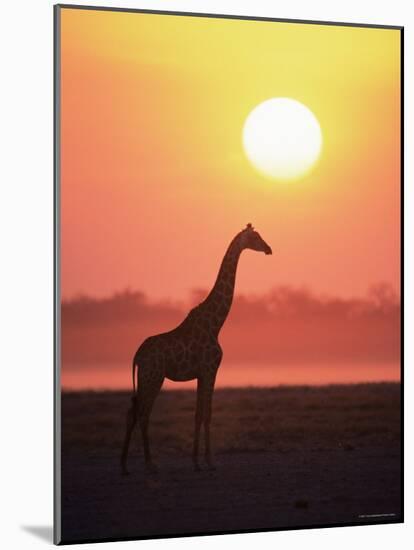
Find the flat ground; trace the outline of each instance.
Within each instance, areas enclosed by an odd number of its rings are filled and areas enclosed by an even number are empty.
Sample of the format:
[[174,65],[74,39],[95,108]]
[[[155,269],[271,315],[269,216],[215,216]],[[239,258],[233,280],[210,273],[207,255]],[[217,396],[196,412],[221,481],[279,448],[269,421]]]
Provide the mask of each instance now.
[[191,452],[195,395],[193,391],[164,391],[157,399],[151,421],[152,446],[160,472],[156,475],[145,475],[139,431],[134,434],[129,459],[130,476],[120,475],[119,459],[124,431],[125,413],[130,401],[130,392],[79,392],[62,394],[62,542],[108,538],[141,537],[254,529],[274,529],[299,526],[398,520],[401,512],[400,453],[400,384],[385,383],[344,386],[223,389],[215,391],[212,430],[217,467],[215,471],[194,472],[191,463]]

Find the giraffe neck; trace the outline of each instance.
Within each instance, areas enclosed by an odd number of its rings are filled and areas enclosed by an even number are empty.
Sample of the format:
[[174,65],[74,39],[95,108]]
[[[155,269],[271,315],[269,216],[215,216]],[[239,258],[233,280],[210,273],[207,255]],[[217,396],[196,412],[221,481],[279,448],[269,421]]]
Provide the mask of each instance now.
[[206,315],[210,329],[217,336],[229,313],[232,303],[234,292],[236,274],[238,262],[242,249],[236,236],[230,244],[222,261],[216,281],[208,296],[200,306],[201,311]]

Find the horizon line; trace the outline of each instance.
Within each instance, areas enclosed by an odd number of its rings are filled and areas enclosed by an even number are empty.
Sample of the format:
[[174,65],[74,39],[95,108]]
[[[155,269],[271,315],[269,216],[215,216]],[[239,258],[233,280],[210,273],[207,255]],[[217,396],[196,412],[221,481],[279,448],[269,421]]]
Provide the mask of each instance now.
[[[289,383],[270,385],[255,385],[251,384],[247,385],[218,385],[214,391],[227,390],[246,390],[250,389],[259,390],[282,389],[287,388],[323,388],[343,386],[387,385],[396,385],[401,384],[401,379],[389,380],[380,379],[378,380],[360,381],[352,382],[332,382],[312,384],[311,383],[305,384]],[[132,393],[131,389],[127,387],[112,388],[106,387],[85,387],[81,388],[61,387],[61,393],[74,393],[89,392],[102,393],[106,392],[113,393],[119,392],[126,393]],[[176,392],[183,392],[187,391],[193,393],[194,389],[190,387],[184,387],[179,384],[181,387],[162,386],[161,391]],[[187,381],[186,384],[190,382],[196,382],[196,380]]]

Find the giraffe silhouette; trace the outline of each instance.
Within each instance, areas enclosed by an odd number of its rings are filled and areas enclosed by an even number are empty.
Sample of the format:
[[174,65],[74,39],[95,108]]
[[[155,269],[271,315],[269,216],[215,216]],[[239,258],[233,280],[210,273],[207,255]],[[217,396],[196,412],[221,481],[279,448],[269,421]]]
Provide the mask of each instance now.
[[[218,340],[219,333],[229,313],[232,304],[238,260],[243,250],[247,249],[272,254],[271,248],[254,229],[250,223],[246,228],[237,234],[231,242],[222,261],[214,286],[204,301],[191,310],[183,322],[173,330],[147,338],[138,349],[133,359],[132,366],[133,391],[132,404],[127,413],[126,430],[121,459],[121,467],[124,474],[128,473],[126,465],[129,446],[132,432],[138,420],[140,426],[143,440],[145,464],[149,471],[157,471],[151,457],[148,429],[151,410],[165,378],[175,381],[185,381],[197,379],[197,396],[193,450],[193,462],[195,470],[199,470],[199,442],[201,425],[204,424],[205,443],[205,460],[209,468],[214,468],[210,443],[210,428],[213,394],[216,375],[222,359],[222,350]],[[138,382],[136,391],[136,371],[138,367]]]

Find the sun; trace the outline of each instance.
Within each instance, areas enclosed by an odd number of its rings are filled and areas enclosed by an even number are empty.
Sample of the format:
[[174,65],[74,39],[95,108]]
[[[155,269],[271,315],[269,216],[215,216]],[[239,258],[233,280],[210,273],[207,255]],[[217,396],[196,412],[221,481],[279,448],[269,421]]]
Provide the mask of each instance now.
[[262,175],[275,180],[293,180],[298,179],[308,173],[315,164],[320,155],[322,147],[322,133],[318,120],[309,108],[299,101],[284,97],[267,99],[255,107],[247,117],[243,129],[243,144],[246,155],[252,164]]

